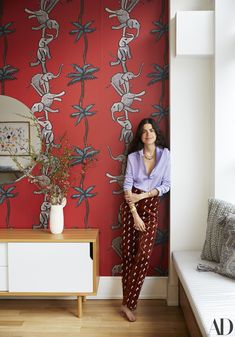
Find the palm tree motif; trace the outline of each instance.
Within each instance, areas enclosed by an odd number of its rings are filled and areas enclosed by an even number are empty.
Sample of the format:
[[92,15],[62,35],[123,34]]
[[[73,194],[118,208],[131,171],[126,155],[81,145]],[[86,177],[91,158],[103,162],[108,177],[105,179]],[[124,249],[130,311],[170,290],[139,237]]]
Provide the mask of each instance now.
[[151,33],[155,35],[156,36],[156,40],[159,41],[162,37],[164,34],[168,33],[168,24],[165,24],[159,21],[156,21],[152,23],[156,26],[156,28],[151,30]]
[[158,228],[157,227],[157,231],[155,243],[157,245],[161,245],[165,244],[168,240],[169,235],[169,231],[168,230],[164,230],[164,231]]
[[122,237],[120,236],[115,237],[112,241],[112,247],[121,259],[122,254],[122,250],[121,246],[122,242]]
[[85,80],[93,80],[98,78],[94,76],[94,73],[98,71],[100,69],[96,67],[94,67],[90,64],[85,64],[84,66],[80,66],[76,64],[73,64],[73,65],[75,72],[70,73],[69,72],[68,77],[73,79],[67,85],[71,85],[78,82],[81,82],[81,92],[79,105],[77,105],[77,108],[81,110],[82,115],[84,115],[85,127],[84,143],[86,147],[88,135],[88,126],[87,115],[89,111],[89,105],[86,109],[88,109],[87,111],[82,107],[83,103],[83,100],[85,92]]
[[90,193],[95,186],[91,186],[84,190],[84,183],[86,175],[86,170],[90,162],[91,162],[95,159],[95,155],[99,153],[99,151],[94,149],[92,146],[88,146],[88,134],[89,130],[88,117],[94,116],[95,112],[91,110],[94,106],[94,104],[90,104],[84,108],[83,103],[85,95],[85,81],[89,80],[93,80],[97,78],[94,74],[100,69],[94,66],[86,61],[88,49],[88,40],[87,35],[95,31],[97,29],[91,27],[93,21],[89,21],[83,24],[84,5],[86,1],[80,0],[80,12],[77,21],[72,23],[74,27],[70,32],[71,35],[75,35],[75,42],[81,41],[82,35],[84,38],[83,65],[73,64],[74,71],[68,74],[67,76],[70,80],[67,85],[71,85],[81,82],[81,90],[79,99],[79,103],[72,106],[76,111],[69,115],[73,118],[76,118],[75,126],[77,126],[83,119],[85,127],[85,131],[83,139],[83,149],[77,147],[73,148],[75,152],[71,159],[71,165],[74,166],[80,164],[82,165],[81,176],[79,187],[74,187],[79,193],[73,195],[72,198],[78,198],[77,207],[85,200],[86,212],[84,222],[87,228],[89,212],[89,198],[94,197],[97,193]]
[[72,118],[77,117],[77,119],[75,125],[78,125],[81,121],[82,119],[95,114],[95,112],[89,110],[95,105],[93,104],[91,104],[86,107],[87,108],[83,108],[79,105],[73,105],[73,109],[74,108],[79,112],[75,112],[71,114],[71,116]]
[[90,26],[93,22],[89,21],[84,25],[78,22],[72,22],[72,24],[77,28],[70,31],[70,33],[71,35],[76,34],[76,39],[74,40],[78,41],[82,36],[83,34],[85,38],[86,33],[90,33],[95,31],[97,29],[95,28],[89,28]]
[[[152,105],[155,110],[150,116],[157,118],[158,129],[160,132],[159,124],[162,120],[164,118],[169,115],[169,106],[165,106],[165,99],[166,90],[165,86],[169,76],[168,53],[168,24],[164,23],[166,19],[167,12],[166,7],[166,0],[161,0],[161,11],[158,19],[153,22],[154,28],[149,32],[156,38],[156,42],[158,42],[164,38],[165,47],[162,56],[162,62],[163,66],[156,64],[153,65],[154,71],[147,75],[151,79],[148,85],[160,83],[162,84],[161,93],[158,103]],[[160,245],[161,254],[160,263],[154,269],[158,275],[165,276],[168,274],[168,269],[164,265],[164,258],[166,250],[165,245],[167,244],[169,235],[168,229],[162,229],[162,230],[158,228],[156,238],[155,245]],[[166,198],[166,194],[160,198],[161,203]]]
[[148,74],[147,76],[153,79],[147,84],[150,85],[160,82],[162,83],[162,90],[161,94],[160,101],[159,103],[161,104],[165,95],[165,81],[168,80],[169,76],[169,66],[170,65],[166,64],[162,67],[161,66],[157,64],[153,64],[153,66],[155,70],[154,72]]
[[[83,149],[81,149],[77,147],[74,148],[75,153],[76,154],[71,156],[71,166],[74,166],[80,164],[82,165],[81,178],[80,183],[80,187],[83,191],[83,186],[85,178],[87,168],[90,163],[94,160],[95,160],[95,155],[99,153],[99,152],[100,151],[96,150],[90,146],[88,146]],[[88,219],[89,210],[89,206],[87,202],[86,205],[86,215],[85,219]],[[76,205],[78,206],[81,204],[80,203]]]
[[2,36],[4,40],[3,59],[3,66],[0,70],[1,91],[1,94],[4,95],[5,93],[5,81],[8,80],[13,80],[17,79],[12,75],[17,72],[18,72],[18,69],[13,67],[9,65],[7,65],[7,61],[6,59],[8,48],[8,44],[7,35],[11,34],[11,33],[15,32],[15,29],[9,29],[9,27],[14,23],[10,22],[2,26],[0,26],[0,39]]
[[6,201],[7,208],[6,223],[6,227],[9,228],[10,228],[9,220],[10,218],[10,198],[13,198],[19,194],[17,193],[12,193],[12,192],[15,188],[15,186],[13,186],[5,190],[4,189],[4,188],[0,186],[0,204],[3,204],[4,201]]
[[[156,40],[159,41],[164,35],[165,37],[165,42],[164,59],[164,63],[167,63],[168,55],[168,32],[169,28],[168,24],[164,24],[161,20],[163,19],[159,19],[159,21],[157,21],[153,22],[156,27],[156,28],[151,30],[151,33],[155,35],[156,36]],[[162,14],[163,16],[163,13]]]
[[[155,245],[161,245],[161,256],[160,261],[164,261],[164,252],[165,254],[164,246],[162,246],[168,242],[169,235],[169,233],[168,229],[164,230],[157,228],[157,232],[156,236]],[[161,276],[163,276],[167,275],[168,271],[169,270],[164,270],[164,268],[160,265],[154,268],[157,273]]]
[[159,276],[168,276],[168,269],[165,269],[160,266],[159,267],[155,267],[154,269],[157,273]]
[[156,64],[153,65],[153,66],[156,71],[148,74],[147,76],[152,78],[152,79],[148,84],[148,85],[155,84],[155,83],[167,80],[169,77],[169,65],[167,64],[162,67],[160,65]]
[[156,112],[152,113],[151,116],[154,117],[158,117],[158,118],[157,122],[159,123],[160,122],[162,118],[166,117],[169,113],[169,107],[167,107],[165,108],[158,104],[151,105],[156,109]]
[[88,199],[93,197],[97,195],[96,193],[91,193],[91,192],[95,186],[91,186],[86,189],[84,189],[80,187],[74,187],[74,188],[78,193],[72,195],[71,197],[74,199],[78,199],[77,204],[77,206],[81,205],[82,202],[85,201],[86,207],[86,213],[85,215],[84,222],[87,228],[88,223],[89,209],[89,204]]
[[75,22],[71,23],[77,28],[70,31],[70,33],[71,35],[76,34],[76,38],[75,41],[77,42],[82,36],[83,34],[84,38],[84,42],[85,48],[84,46],[83,60],[85,64],[86,62],[86,57],[88,49],[88,44],[87,33],[91,33],[95,31],[97,29],[93,28],[90,28],[90,26],[93,22],[88,21],[85,25],[81,25],[83,24],[79,22]]
[[13,23],[14,22],[10,22],[2,26],[0,26],[0,37],[5,36],[14,32],[15,32],[15,31],[14,27],[13,29],[9,29],[9,28]]
[[70,73],[69,72],[68,77],[73,79],[67,84],[70,85],[71,85],[77,82],[82,82],[86,80],[92,80],[98,78],[94,76],[93,73],[98,71],[100,69],[96,67],[94,67],[90,64],[85,64],[84,66],[80,66],[76,64],[73,64],[73,65],[75,72]]
[[5,66],[2,67],[4,68],[0,68],[0,81],[2,82],[6,80],[13,80],[17,78],[12,75],[17,72],[18,72],[18,69],[16,68],[14,68],[9,65],[5,65]]
[[71,165],[74,166],[78,164],[86,164],[88,160],[93,160],[95,155],[99,153],[99,151],[91,147],[93,146],[88,146],[83,149],[81,149],[77,147],[74,148],[76,154],[71,156],[71,161],[72,159]]
[[71,30],[70,33],[72,35],[76,34],[76,37],[75,42],[78,42],[82,36],[83,34],[84,38],[84,44],[83,61],[85,65],[86,63],[86,58],[88,50],[88,43],[87,34],[90,33],[94,32],[96,29],[97,28],[91,28],[90,26],[93,22],[94,21],[90,21],[85,24],[82,24],[82,19],[84,12],[84,0],[80,0],[80,12],[78,17],[78,21],[72,23],[75,27],[75,29]]

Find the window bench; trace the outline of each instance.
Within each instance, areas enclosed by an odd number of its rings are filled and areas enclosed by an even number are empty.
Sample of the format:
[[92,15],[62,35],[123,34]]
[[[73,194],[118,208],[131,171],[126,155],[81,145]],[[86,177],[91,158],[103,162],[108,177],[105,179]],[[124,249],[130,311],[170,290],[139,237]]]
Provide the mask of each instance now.
[[[175,251],[173,254],[173,263],[179,279],[179,303],[182,308],[191,337],[207,337],[218,336],[213,323],[215,319],[220,329],[220,319],[223,318],[230,319],[233,325],[233,331],[227,336],[235,336],[235,281],[222,275],[211,272],[200,272],[196,270],[198,263],[209,264],[213,265],[214,263],[203,260],[200,259],[200,251]],[[224,327],[228,330],[228,327]]]

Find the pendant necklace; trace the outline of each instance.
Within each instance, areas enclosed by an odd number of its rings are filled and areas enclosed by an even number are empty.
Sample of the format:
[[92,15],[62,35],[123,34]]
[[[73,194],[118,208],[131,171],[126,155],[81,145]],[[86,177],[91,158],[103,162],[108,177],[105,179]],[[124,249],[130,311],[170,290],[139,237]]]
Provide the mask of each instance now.
[[144,157],[148,160],[152,160],[154,157],[154,152],[152,156],[147,156],[149,155],[144,154]]

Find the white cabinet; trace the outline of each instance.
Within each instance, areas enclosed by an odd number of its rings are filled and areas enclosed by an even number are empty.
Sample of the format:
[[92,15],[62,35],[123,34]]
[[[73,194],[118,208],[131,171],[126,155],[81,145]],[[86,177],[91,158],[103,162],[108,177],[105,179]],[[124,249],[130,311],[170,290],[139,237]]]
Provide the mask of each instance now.
[[14,292],[82,292],[84,293],[93,292],[93,261],[90,256],[90,243],[8,243],[8,250],[9,274],[9,291]]
[[7,250],[8,248],[7,243],[0,243],[0,266],[7,266],[8,262],[7,264]]
[[23,295],[38,296],[58,296],[75,295],[78,299],[78,316],[81,317],[82,303],[82,297],[89,295],[96,295],[98,286],[99,250],[98,230],[92,230],[65,230],[62,234],[54,235],[46,231],[18,230],[0,230],[0,297],[7,296],[19,296]]
[[7,243],[0,243],[0,291],[7,291],[8,289],[8,262],[7,253],[8,247]]
[[0,291],[7,291],[8,289],[8,271],[7,267],[1,267],[0,265]]

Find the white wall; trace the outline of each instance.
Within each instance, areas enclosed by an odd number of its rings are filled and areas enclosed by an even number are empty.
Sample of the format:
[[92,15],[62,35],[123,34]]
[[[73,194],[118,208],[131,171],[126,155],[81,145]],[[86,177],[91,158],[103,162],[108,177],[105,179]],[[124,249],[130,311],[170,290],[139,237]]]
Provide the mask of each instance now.
[[234,191],[235,183],[235,0],[216,0],[215,3],[215,197],[235,203],[235,195]]
[[[193,57],[175,56],[175,15],[177,11],[188,10],[213,10],[213,2],[208,0],[170,0],[170,83],[171,131],[171,150],[172,166],[171,170],[172,182],[171,192],[170,231],[170,255],[173,250],[201,249],[204,241],[206,227],[207,209],[207,202],[209,197],[213,195],[213,160],[213,132],[214,128],[213,111],[214,94],[213,83],[214,63],[212,57]],[[177,304],[177,279],[170,261],[170,271],[168,289],[168,304],[171,305]]]

